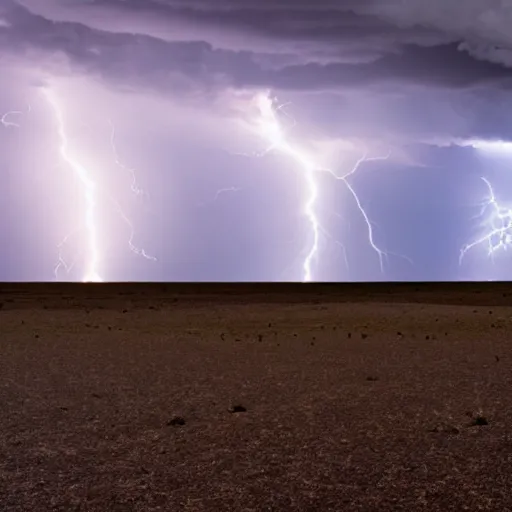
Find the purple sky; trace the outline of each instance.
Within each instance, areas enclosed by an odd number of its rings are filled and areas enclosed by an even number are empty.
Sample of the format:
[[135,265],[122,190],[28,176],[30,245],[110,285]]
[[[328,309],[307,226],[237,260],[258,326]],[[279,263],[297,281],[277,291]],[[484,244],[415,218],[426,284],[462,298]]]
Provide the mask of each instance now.
[[[84,280],[94,270],[104,281],[175,280],[210,281],[303,281],[309,254],[310,279],[315,281],[478,280],[511,278],[512,233],[512,149],[498,142],[512,141],[512,8],[497,0],[81,0],[1,0],[0,5],[0,118],[0,165],[3,185],[0,189],[0,280],[21,281]],[[263,124],[257,98],[277,98],[272,105],[284,138],[272,140],[277,125]],[[348,173],[363,155],[390,158],[364,161],[347,180],[335,179]],[[496,229],[493,236],[471,248],[460,261],[461,250]],[[65,159],[56,107],[68,142]],[[86,197],[87,191],[95,197],[92,211]],[[489,257],[489,246],[501,246]],[[312,182],[318,193],[312,202]],[[88,203],[92,221],[87,223]],[[371,225],[372,240],[364,214]]]

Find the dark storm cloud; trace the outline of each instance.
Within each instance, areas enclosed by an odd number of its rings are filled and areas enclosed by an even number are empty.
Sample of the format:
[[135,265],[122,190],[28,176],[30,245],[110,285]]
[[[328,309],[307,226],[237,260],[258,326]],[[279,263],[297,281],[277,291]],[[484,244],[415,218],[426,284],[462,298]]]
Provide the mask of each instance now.
[[[486,24],[474,21],[477,0],[466,3],[466,11],[457,2],[433,0],[427,5],[415,0],[381,3],[370,0],[355,1],[237,0],[95,0],[87,1],[41,0],[5,0],[0,8],[0,55],[16,55],[18,62],[32,62],[49,75],[93,75],[124,89],[153,90],[165,95],[174,93],[201,101],[229,88],[284,90],[288,95],[323,92],[340,93],[338,98],[331,97],[329,108],[320,106],[321,120],[315,118],[321,95],[308,98],[312,122],[321,127],[332,127],[332,134],[353,130],[355,136],[379,132],[386,126],[386,135],[423,140],[477,137],[507,138],[511,136],[508,91],[512,82],[512,69],[499,63],[492,46],[504,32],[496,32],[498,18],[482,10],[480,17],[491,21]],[[340,120],[352,108],[350,126],[340,127]],[[345,102],[344,112],[339,112],[336,105]],[[302,112],[301,121],[308,123],[308,114]],[[304,100],[296,96],[298,105]]]
[[[326,43],[316,62],[313,53],[308,56],[307,62],[295,62],[301,57],[288,54],[292,63],[266,60],[266,54],[215,47],[208,41],[169,41],[151,36],[109,32],[95,29],[80,23],[51,21],[11,2],[11,9],[4,9],[4,17],[8,25],[0,31],[0,47],[17,54],[32,52],[60,53],[67,55],[72,63],[85,70],[125,82],[162,88],[171,87],[177,76],[182,75],[197,83],[210,86],[265,87],[314,90],[377,86],[388,83],[422,85],[430,87],[464,88],[486,83],[508,85],[512,71],[493,63],[476,60],[458,50],[457,43],[434,45],[434,39],[443,42],[443,37],[427,31],[402,30],[384,23],[373,16],[359,16],[353,13],[327,9],[330,4],[315,9],[295,7],[290,11],[275,5],[269,9],[245,7],[218,10],[201,8],[199,3],[187,7],[166,3],[153,3],[133,0],[129,2],[93,2],[96,9],[101,7],[118,8],[120,13],[131,10],[146,12],[180,21],[193,21],[224,28],[235,27],[240,31],[282,41]],[[336,62],[336,49],[340,55],[352,51],[355,59],[360,58],[363,62]],[[76,9],[88,7],[83,4]]]

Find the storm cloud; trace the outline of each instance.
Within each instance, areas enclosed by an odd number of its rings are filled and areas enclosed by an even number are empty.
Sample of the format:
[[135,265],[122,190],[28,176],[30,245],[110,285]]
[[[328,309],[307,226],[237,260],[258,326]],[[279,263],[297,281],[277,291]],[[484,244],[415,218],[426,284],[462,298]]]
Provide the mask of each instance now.
[[[190,133],[201,134],[213,145],[235,149],[240,133],[235,122],[246,105],[238,100],[267,90],[292,106],[296,135],[302,140],[314,134],[315,143],[331,148],[342,140],[352,140],[364,148],[392,148],[396,166],[439,167],[434,152],[445,155],[441,168],[452,158],[465,159],[471,140],[512,140],[512,31],[512,7],[503,1],[379,0],[143,0],[5,0],[0,6],[0,65],[6,97],[17,97],[14,83],[34,89],[50,86],[63,91],[63,98],[76,98],[70,102],[76,117],[87,117],[95,101],[105,111],[118,101],[112,95],[150,98],[154,102],[172,102],[191,111],[173,114],[189,124]],[[90,103],[88,83],[98,85],[98,99]],[[479,162],[467,166],[469,175],[478,174]]]

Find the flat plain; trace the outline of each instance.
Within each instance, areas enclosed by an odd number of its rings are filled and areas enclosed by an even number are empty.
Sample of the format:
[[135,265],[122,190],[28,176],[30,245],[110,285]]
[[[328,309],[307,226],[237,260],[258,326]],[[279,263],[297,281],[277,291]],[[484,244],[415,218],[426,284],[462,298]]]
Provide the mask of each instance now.
[[1,512],[88,511],[411,511],[512,511],[512,285],[504,283],[416,284],[380,284],[345,285],[113,284],[0,284],[0,508]]

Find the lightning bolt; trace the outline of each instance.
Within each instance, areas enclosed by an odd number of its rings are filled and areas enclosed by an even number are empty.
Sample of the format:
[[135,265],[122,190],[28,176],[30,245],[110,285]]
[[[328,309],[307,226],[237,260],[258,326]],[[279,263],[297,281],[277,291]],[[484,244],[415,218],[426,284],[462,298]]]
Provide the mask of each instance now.
[[240,187],[231,186],[231,187],[222,188],[217,190],[213,198],[208,200],[209,201],[205,201],[198,203],[198,207],[204,207],[210,204],[214,203],[223,195],[230,193],[236,193],[241,191],[244,190]]
[[115,163],[122,169],[130,175],[131,179],[131,184],[130,188],[133,193],[138,196],[145,194],[144,190],[139,187],[136,176],[135,169],[128,167],[121,162],[117,149],[115,142],[116,132],[115,126],[111,120],[108,120],[111,130],[110,143],[111,147],[114,157]]
[[[99,282],[103,281],[99,274],[98,268],[99,264],[98,230],[96,217],[97,199],[96,184],[92,179],[88,170],[77,161],[73,157],[70,152],[63,113],[56,97],[50,89],[44,89],[43,93],[46,99],[53,111],[57,125],[57,130],[60,141],[59,151],[63,160],[75,173],[82,184],[86,206],[85,217],[85,227],[87,235],[87,252],[86,271],[83,278],[83,282]],[[64,261],[60,253],[56,272],[61,266],[65,266]],[[62,246],[69,237],[66,237],[64,241],[60,244]]]
[[18,122],[11,121],[8,119],[12,116],[19,116],[31,112],[31,106],[29,103],[27,106],[27,111],[25,112],[17,110],[12,110],[5,113],[4,113],[0,119],[0,123],[6,128],[20,128],[20,124],[16,123]]
[[[106,192],[99,191],[89,172],[71,153],[69,141],[66,130],[63,112],[55,96],[51,90],[45,88],[44,93],[45,97],[52,109],[57,123],[57,130],[60,142],[60,154],[65,163],[72,169],[79,179],[83,186],[83,191],[86,205],[85,216],[85,230],[87,234],[87,243],[86,270],[82,282],[102,282],[103,280],[98,269],[100,260],[99,240],[99,231],[97,217],[97,206],[100,195],[104,196]],[[108,199],[114,206],[118,214],[129,229],[128,246],[131,252],[148,260],[156,261],[156,258],[134,243],[135,235],[135,228],[119,204],[112,196],[108,195]],[[84,229],[76,229],[65,236],[58,246],[59,252],[57,265],[54,270],[55,278],[59,280],[59,273],[62,268],[68,274],[75,265],[78,257],[77,253],[69,264],[63,254],[64,249],[71,238],[79,234]],[[146,194],[138,185],[135,170],[123,164],[120,159],[115,143],[115,125],[109,120],[111,130],[110,143],[115,163],[131,176],[131,191],[137,195]]]
[[18,128],[21,126],[18,123],[11,121],[8,120],[9,117],[15,115],[21,115],[24,113],[21,111],[10,111],[3,114],[3,115],[0,119],[0,121],[5,128],[13,127]]
[[[262,152],[251,155],[260,157],[266,155],[272,151],[278,151],[288,156],[297,163],[303,174],[306,187],[306,196],[304,206],[304,212],[311,231],[311,242],[304,258],[302,266],[303,274],[302,282],[310,282],[313,278],[313,263],[319,252],[320,235],[322,234],[332,239],[333,237],[322,227],[317,214],[317,201],[319,197],[319,189],[316,179],[316,174],[320,172],[326,172],[336,179],[343,182],[355,200],[356,205],[366,224],[368,232],[368,240],[371,247],[378,255],[381,271],[384,271],[383,257],[392,253],[384,251],[378,247],[374,239],[374,231],[373,226],[356,192],[347,179],[357,171],[363,163],[372,160],[387,160],[391,153],[385,156],[377,157],[369,157],[366,153],[359,159],[351,170],[344,175],[337,175],[333,170],[324,168],[318,165],[303,151],[298,148],[288,140],[286,133],[279,120],[278,114],[280,110],[296,124],[295,120],[283,110],[286,104],[276,105],[276,99],[262,93],[256,96],[256,102],[259,112],[259,117],[256,122],[257,129],[261,136],[269,142],[269,146]],[[403,256],[396,255],[403,258],[412,263],[410,259]],[[345,254],[345,248],[338,243],[343,249]]]
[[498,250],[505,250],[512,245],[512,208],[508,208],[501,205],[497,199],[491,183],[487,179],[482,177],[481,180],[485,183],[488,190],[488,198],[483,205],[480,213],[480,217],[484,216],[486,211],[490,211],[486,222],[489,226],[489,231],[485,235],[473,242],[463,246],[460,253],[459,263],[460,265],[468,251],[482,244],[487,244],[487,250],[488,256],[493,257]]

